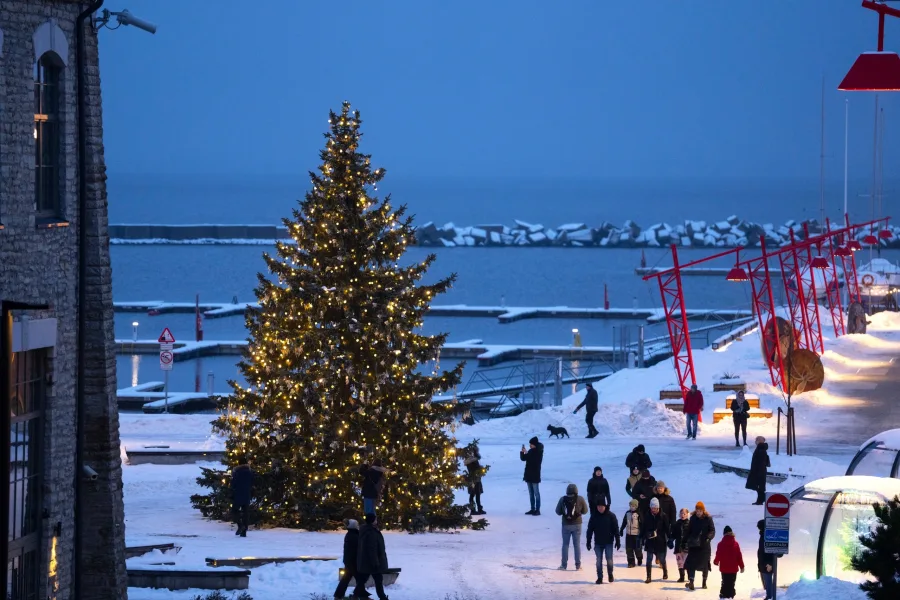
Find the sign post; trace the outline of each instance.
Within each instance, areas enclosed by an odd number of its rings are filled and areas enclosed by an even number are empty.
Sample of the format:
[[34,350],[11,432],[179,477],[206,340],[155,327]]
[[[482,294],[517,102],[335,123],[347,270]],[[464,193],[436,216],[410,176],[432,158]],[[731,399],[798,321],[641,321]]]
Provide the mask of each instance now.
[[789,553],[790,513],[791,506],[789,497],[781,493],[767,493],[764,508],[765,527],[764,534],[764,553],[774,554],[773,567],[773,600],[777,597],[777,568],[778,558]]
[[175,339],[167,326],[160,335],[158,341],[160,345],[159,359],[160,369],[165,373],[164,398],[164,413],[168,414],[169,372],[172,370],[174,362],[174,356],[173,352]]

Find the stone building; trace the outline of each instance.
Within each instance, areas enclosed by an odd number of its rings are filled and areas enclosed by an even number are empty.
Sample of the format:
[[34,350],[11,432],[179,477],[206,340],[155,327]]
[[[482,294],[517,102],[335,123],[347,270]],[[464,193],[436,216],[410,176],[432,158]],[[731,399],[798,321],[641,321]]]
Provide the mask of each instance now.
[[92,28],[89,3],[60,0],[0,0],[0,296],[2,319],[0,365],[0,401],[10,404],[0,410],[11,436],[2,435],[3,464],[9,463],[10,486],[0,486],[9,516],[0,523],[7,531],[5,585],[10,600],[65,599],[119,599],[128,596],[124,552],[124,512],[119,445],[109,243],[97,34]]

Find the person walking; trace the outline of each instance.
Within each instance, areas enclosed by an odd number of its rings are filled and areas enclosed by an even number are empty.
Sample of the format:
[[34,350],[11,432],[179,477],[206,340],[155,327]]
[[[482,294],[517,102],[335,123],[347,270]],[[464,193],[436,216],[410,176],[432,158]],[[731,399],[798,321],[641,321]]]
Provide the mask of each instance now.
[[625,535],[626,549],[626,555],[629,569],[642,565],[643,555],[640,540],[642,520],[638,508],[638,500],[632,499],[629,503],[629,509],[624,515],[620,529],[619,535]]
[[765,500],[767,477],[767,470],[771,465],[770,459],[767,453],[768,447],[764,437],[758,436],[756,439],[756,446],[751,459],[751,464],[745,486],[746,489],[757,491],[757,498],[753,505],[762,505]]
[[592,515],[588,521],[586,550],[590,551],[593,543],[596,560],[596,569],[597,577],[596,584],[603,584],[603,568],[604,556],[606,560],[606,569],[609,583],[614,582],[613,567],[613,550],[619,550],[621,546],[620,541],[620,535],[617,525],[617,516],[611,512],[606,502],[602,500],[592,507]]
[[639,444],[626,457],[625,465],[632,471],[636,466],[641,471],[649,470],[652,466],[652,462],[649,456],[646,452],[643,444]]
[[649,511],[646,515],[642,515],[643,522],[642,535],[645,541],[646,559],[646,578],[645,583],[651,583],[653,562],[654,556],[663,570],[662,580],[668,580],[668,575],[666,557],[671,526],[666,515],[660,511],[658,499],[654,498],[649,503]]
[[747,423],[749,418],[750,404],[746,399],[744,391],[738,391],[735,398],[732,402],[730,407],[733,417],[734,431],[736,447],[741,447],[739,440],[739,432],[743,433],[743,445],[746,446],[747,432]]
[[386,485],[386,479],[387,469],[384,467],[380,458],[374,460],[371,465],[363,465],[360,469],[360,473],[363,479],[362,486],[362,490],[364,514],[375,514],[377,504],[383,497],[384,490]]
[[338,585],[334,593],[335,600],[344,600],[347,588],[356,575],[357,569],[359,542],[359,526],[357,521],[350,518],[347,522],[347,532],[345,535],[343,546],[343,559],[344,569]]
[[595,414],[598,412],[598,393],[593,387],[592,383],[588,382],[585,384],[586,390],[586,394],[584,399],[574,410],[573,414],[577,414],[583,406],[586,410],[585,421],[588,428],[588,433],[587,438],[594,438],[599,432],[595,427],[593,422]]
[[238,464],[232,471],[231,483],[232,499],[232,510],[237,528],[235,535],[246,537],[248,528],[249,518],[249,507],[252,496],[252,486],[254,477],[254,473],[245,457],[241,457]]
[[686,439],[696,439],[698,427],[699,416],[704,407],[704,402],[702,392],[701,393],[695,383],[685,396],[683,409],[685,415],[687,434]]
[[527,484],[531,508],[526,514],[536,516],[540,516],[540,510],[541,502],[539,485],[541,481],[541,470],[543,454],[543,446],[535,435],[529,441],[529,449],[526,451],[524,444],[520,451],[520,459],[525,462],[524,474],[523,479]]
[[741,549],[730,526],[726,526],[723,531],[723,537],[717,546],[714,562],[719,567],[721,575],[720,599],[733,599],[736,595],[735,587],[738,569],[742,574],[745,570]]
[[365,515],[365,524],[361,529],[359,535],[359,543],[357,561],[356,586],[352,596],[359,598],[367,596],[365,585],[369,578],[373,579],[379,600],[389,600],[383,589],[383,574],[389,569],[383,535],[377,528],[378,522],[375,514],[370,513]]
[[758,569],[765,593],[765,600],[771,600],[775,596],[773,570],[774,572],[774,555],[770,553],[766,553],[764,548],[765,518],[758,521],[757,525],[759,532],[759,540],[757,553]]
[[679,573],[678,583],[685,583],[685,562],[687,558],[689,549],[688,544],[690,511],[686,508],[682,508],[679,514],[680,518],[673,526],[672,530],[673,540],[673,548]]
[[632,497],[639,501],[639,510],[642,516],[645,516],[649,510],[649,506],[656,487],[656,481],[651,474],[649,470],[644,470],[640,480],[632,487]]
[[652,497],[657,499],[659,503],[661,512],[666,514],[670,524],[673,525],[677,522],[677,508],[676,503],[665,483],[663,480],[657,480],[655,484]]
[[707,581],[711,557],[711,541],[715,536],[715,525],[703,502],[697,502],[694,512],[689,519],[688,534],[688,554],[685,565],[688,576],[688,581],[685,586],[689,590],[695,590],[695,575],[697,571],[702,571],[702,588],[707,590]]
[[592,478],[589,481],[586,488],[587,492],[587,499],[592,512],[596,510],[596,506],[602,502],[607,506],[611,506],[610,487],[608,482],[603,475],[602,467],[596,466],[594,469]]
[[636,466],[631,469],[631,473],[626,482],[625,490],[629,497],[633,497],[633,489],[636,484],[640,481],[642,475],[642,471]]
[[479,462],[481,458],[480,453],[477,446],[474,446],[464,461],[468,474],[467,485],[469,496],[469,506],[471,515],[485,515],[481,501],[481,496],[484,491],[482,481],[483,470]]
[[566,570],[568,561],[569,545],[570,540],[574,543],[575,570],[581,570],[581,549],[580,544],[582,524],[582,515],[587,514],[588,508],[585,499],[578,494],[577,486],[571,483],[567,485],[566,494],[559,499],[556,508],[556,514],[562,517],[562,558],[559,570]]

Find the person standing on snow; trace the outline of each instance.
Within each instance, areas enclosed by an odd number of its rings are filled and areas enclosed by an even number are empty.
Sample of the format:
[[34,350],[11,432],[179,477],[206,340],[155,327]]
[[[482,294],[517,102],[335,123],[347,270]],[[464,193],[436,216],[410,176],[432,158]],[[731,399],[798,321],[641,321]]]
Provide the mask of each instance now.
[[578,495],[577,485],[569,483],[565,495],[560,498],[556,507],[556,513],[562,517],[562,558],[559,570],[566,570],[568,560],[569,542],[572,541],[574,545],[575,565],[576,570],[581,570],[581,550],[580,543],[582,524],[582,515],[587,514],[588,510],[587,504],[584,498]]
[[524,444],[520,452],[520,459],[526,463],[525,466],[523,479],[526,483],[528,488],[531,507],[531,511],[524,513],[528,515],[539,516],[541,503],[539,485],[541,481],[541,470],[543,454],[543,446],[535,435],[529,441],[529,450],[526,451]]
[[770,553],[765,553],[764,544],[765,520],[763,519],[758,521],[757,526],[760,534],[757,554],[758,568],[764,589],[765,593],[765,600],[771,600],[775,595],[773,575],[774,565],[774,555]]
[[706,589],[711,556],[711,541],[715,535],[715,525],[703,502],[697,501],[693,515],[689,518],[688,535],[688,556],[685,562],[685,566],[688,576],[688,581],[685,586],[688,590],[695,590],[695,572],[702,571],[702,588]]
[[717,546],[714,563],[719,566],[721,575],[720,599],[733,599],[736,595],[735,587],[738,570],[743,573],[745,569],[741,550],[730,526],[726,526],[723,531],[724,535]]
[[596,560],[597,584],[603,584],[603,560],[605,555],[608,578],[610,583],[614,582],[613,567],[613,550],[620,550],[620,534],[617,527],[617,518],[615,514],[609,511],[609,507],[602,500],[592,507],[592,515],[589,520],[587,531],[587,550],[591,551],[593,541]]
[[343,600],[347,589],[350,583],[355,577],[357,571],[359,536],[359,529],[358,522],[352,518],[347,521],[347,532],[344,539],[343,550],[343,557],[344,569],[338,585],[334,593],[335,600]]
[[648,454],[646,454],[644,445],[640,444],[633,449],[626,457],[625,465],[631,470],[636,467],[642,471],[650,469],[652,466],[652,462]]
[[254,473],[247,460],[243,457],[238,460],[239,464],[232,470],[231,484],[232,498],[232,510],[237,527],[235,534],[246,538],[249,520],[249,513],[252,494],[252,488]]
[[696,384],[693,384],[685,397],[683,410],[685,415],[687,434],[686,439],[696,439],[698,427],[699,416],[704,407],[704,402],[702,392],[700,392]]
[[646,578],[645,583],[652,583],[652,569],[654,556],[659,563],[663,572],[662,580],[668,580],[668,575],[666,559],[667,549],[671,527],[667,516],[660,511],[659,502],[655,497],[650,502],[649,511],[646,515],[642,515],[643,523],[642,536],[645,541],[645,549],[647,553],[646,562]]
[[357,562],[356,587],[353,593],[353,597],[362,598],[367,595],[365,585],[370,576],[373,580],[379,600],[389,600],[383,589],[383,574],[389,569],[383,536],[377,528],[378,522],[375,514],[365,514],[365,524],[360,530]]
[[757,493],[757,498],[753,505],[762,505],[765,500],[767,477],[767,470],[771,465],[769,457],[767,453],[768,447],[764,437],[758,436],[756,439],[756,447],[752,456],[751,465],[745,486],[746,489],[755,490]]
[[479,462],[481,457],[477,444],[469,452],[465,458],[464,463],[468,474],[467,485],[469,496],[470,515],[484,515],[486,514],[481,503],[481,496],[484,491],[482,481],[483,470]]
[[642,520],[638,508],[638,500],[632,499],[629,503],[629,509],[625,514],[619,532],[620,536],[625,534],[626,546],[626,555],[628,563],[628,568],[632,568],[636,566],[641,566],[643,561],[643,555],[640,540]]
[[658,500],[660,507],[660,511],[667,515],[670,525],[674,525],[677,520],[677,508],[676,503],[670,493],[663,480],[658,480],[655,484],[652,497]]
[[386,479],[387,469],[383,467],[381,459],[375,459],[371,465],[362,465],[360,469],[360,474],[363,478],[362,487],[362,492],[364,508],[364,514],[375,514],[377,504],[383,497],[384,490],[386,485]]
[[641,479],[638,482],[632,489],[632,496],[639,501],[639,510],[642,516],[645,516],[649,510],[649,506],[656,487],[656,481],[651,474],[649,470],[643,470]]
[[640,481],[642,475],[642,471],[636,466],[631,469],[631,474],[627,479],[625,488],[626,492],[629,497],[633,497],[633,489],[636,484]]
[[592,438],[599,434],[593,423],[594,417],[598,410],[598,394],[591,382],[586,383],[586,394],[584,399],[574,410],[573,414],[577,414],[583,406],[586,410],[585,420],[588,428],[588,433],[587,438]]
[[689,523],[690,511],[686,508],[682,508],[679,514],[681,518],[672,526],[673,540],[673,548],[679,572],[679,583],[685,583],[685,562],[687,558],[689,550],[688,542],[690,521]]
[[593,476],[589,481],[586,488],[587,492],[587,499],[592,511],[595,510],[596,506],[602,502],[607,506],[611,506],[610,488],[608,482],[603,475],[602,469],[599,465],[594,468]]
[[747,423],[749,418],[750,404],[746,399],[744,391],[738,391],[735,398],[732,402],[730,406],[733,416],[735,442],[736,447],[740,447],[739,438],[739,433],[742,432],[743,436],[743,445],[747,446]]

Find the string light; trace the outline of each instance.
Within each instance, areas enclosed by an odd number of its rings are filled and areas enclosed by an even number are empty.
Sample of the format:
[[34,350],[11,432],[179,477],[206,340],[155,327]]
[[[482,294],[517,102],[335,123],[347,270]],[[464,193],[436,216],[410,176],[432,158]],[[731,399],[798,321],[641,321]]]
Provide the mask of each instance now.
[[[198,483],[211,491],[190,498],[205,517],[231,520],[230,470],[244,457],[256,471],[253,518],[262,525],[315,529],[339,528],[346,515],[361,512],[359,465],[379,457],[389,472],[386,496],[379,508],[379,520],[387,527],[413,529],[422,525],[443,529],[471,525],[464,506],[454,505],[454,491],[466,486],[453,436],[455,405],[430,400],[459,384],[463,364],[439,372],[438,354],[447,334],[427,336],[418,333],[431,300],[452,286],[454,275],[427,286],[419,283],[435,259],[433,254],[420,263],[406,266],[399,264],[407,246],[415,242],[414,228],[404,206],[394,209],[388,197],[381,201],[370,193],[387,172],[371,168],[370,156],[359,153],[361,117],[344,102],[340,115],[331,113],[318,173],[310,173],[311,188],[285,225],[294,243],[276,243],[275,254],[262,254],[269,274],[261,274],[256,292],[259,308],[247,312],[250,345],[239,365],[247,385],[232,382],[226,408],[213,423],[214,430],[226,435],[227,470],[203,468]],[[435,366],[428,375],[418,370],[433,360]]]

